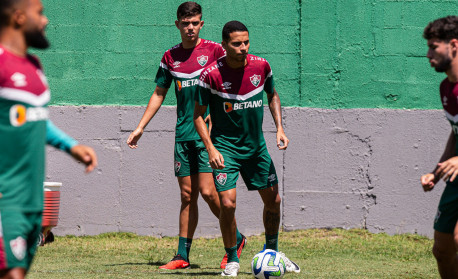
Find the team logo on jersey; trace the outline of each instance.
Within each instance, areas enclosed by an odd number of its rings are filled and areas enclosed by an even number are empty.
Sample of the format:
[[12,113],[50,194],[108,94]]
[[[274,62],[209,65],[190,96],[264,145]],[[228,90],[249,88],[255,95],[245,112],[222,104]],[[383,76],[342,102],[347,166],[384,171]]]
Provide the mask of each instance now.
[[217,181],[220,185],[224,185],[226,183],[227,179],[227,174],[225,173],[221,173],[216,176]]
[[25,239],[20,236],[15,239],[10,241],[10,247],[15,257],[20,261],[24,259],[26,253],[27,245]]
[[274,174],[272,174],[268,176],[268,181],[270,182],[274,182],[276,179],[276,175]]
[[252,84],[256,87],[260,84],[261,78],[261,76],[259,75],[254,74],[251,78],[250,76],[250,80]]
[[224,109],[226,113],[228,113],[232,111],[233,110],[233,106],[232,103],[228,102],[224,102]]
[[197,60],[199,64],[203,67],[207,62],[208,60],[208,56],[203,55],[198,57],[197,56]]
[[175,167],[175,172],[178,173],[181,167],[181,162],[177,161],[176,160],[174,165]]
[[227,90],[231,89],[231,83],[229,82],[225,82],[221,85],[223,89]]
[[182,84],[181,81],[177,80],[177,83],[178,89],[180,92],[182,88]]
[[24,74],[16,72],[11,76],[11,80],[14,82],[14,86],[17,87],[23,87],[27,85],[26,76]]
[[172,64],[173,68],[179,68],[180,66],[181,61],[180,63],[180,61],[176,61]]

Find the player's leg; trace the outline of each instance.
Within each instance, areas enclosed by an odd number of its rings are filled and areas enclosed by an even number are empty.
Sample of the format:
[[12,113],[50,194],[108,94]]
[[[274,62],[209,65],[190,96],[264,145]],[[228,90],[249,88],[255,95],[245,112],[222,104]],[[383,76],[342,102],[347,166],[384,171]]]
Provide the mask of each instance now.
[[280,210],[281,200],[280,196],[278,192],[278,184],[276,184],[271,187],[264,189],[258,191],[264,204],[263,215],[263,220],[265,229],[266,241],[266,248],[278,251],[278,234],[280,223]]
[[197,202],[199,193],[198,188],[198,175],[191,175],[191,167],[189,163],[189,142],[177,142],[175,145],[175,150],[174,155],[175,161],[174,165],[175,175],[178,181],[180,192],[180,201],[181,201],[179,217],[179,240],[177,253],[168,264],[158,267],[161,269],[181,269],[190,267],[189,258],[189,252],[191,247],[193,235],[197,226],[198,220],[198,207]]
[[26,270],[23,268],[12,268],[14,269],[4,270],[0,270],[0,279],[24,279],[26,274]]
[[456,256],[457,251],[456,242],[458,231],[457,227],[458,215],[458,184],[455,182],[451,183],[447,182],[439,203],[437,213],[434,222],[434,227],[435,231],[434,236],[434,240],[433,253],[437,261],[439,272],[442,278],[458,278],[458,264]]
[[458,278],[458,268],[457,251],[455,242],[453,234],[438,232],[440,231],[435,231],[434,236],[434,240],[433,253],[436,259],[440,276],[444,279],[453,278]]

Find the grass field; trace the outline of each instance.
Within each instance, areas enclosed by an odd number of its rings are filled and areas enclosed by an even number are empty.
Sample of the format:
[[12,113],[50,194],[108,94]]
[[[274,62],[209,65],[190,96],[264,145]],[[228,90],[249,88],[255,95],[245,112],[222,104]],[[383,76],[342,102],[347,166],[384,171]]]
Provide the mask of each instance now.
[[[177,247],[177,238],[154,238],[125,233],[111,233],[89,237],[57,237],[55,242],[40,247],[33,266],[27,278],[164,278],[212,278],[220,274],[219,264],[224,252],[221,238],[213,239],[194,239],[191,252],[191,269],[175,271],[161,271],[157,267],[169,261]],[[280,233],[280,249],[303,269],[300,274],[286,274],[284,278],[372,278],[438,278],[437,268],[431,252],[432,240],[416,235],[403,235],[389,236],[385,234],[372,234],[362,230],[310,230]],[[264,236],[248,236],[248,244],[241,257],[241,268],[238,278],[253,278],[250,270],[251,258],[263,247]]]

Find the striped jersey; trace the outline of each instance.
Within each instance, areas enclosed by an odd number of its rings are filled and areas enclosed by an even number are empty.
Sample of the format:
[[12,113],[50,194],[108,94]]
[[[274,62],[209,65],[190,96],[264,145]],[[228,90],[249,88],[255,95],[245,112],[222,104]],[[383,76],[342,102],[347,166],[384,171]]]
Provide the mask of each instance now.
[[48,117],[47,105],[50,99],[50,93],[47,82],[38,59],[30,55],[24,57],[16,56],[0,46],[0,172],[0,209],[10,209],[26,211],[41,211],[43,207],[43,191],[45,147],[46,139],[46,125]]
[[274,82],[270,65],[265,59],[249,54],[247,57],[247,63],[243,68],[234,69],[228,66],[224,57],[209,65],[201,74],[199,82],[199,89],[196,100],[200,105],[209,106],[212,119],[211,139],[216,148],[225,154],[239,158],[247,158],[265,151],[267,149],[262,129],[263,115],[263,91],[269,94],[273,94],[274,86]]
[[457,145],[455,148],[456,155],[458,155],[458,83],[452,83],[447,78],[443,80],[440,86],[440,94],[442,103],[446,116],[450,123],[454,134],[456,139]]
[[172,82],[174,82],[175,88],[175,93],[177,101],[177,119],[175,135],[176,142],[195,140],[201,139],[194,128],[193,119],[195,93],[197,88],[199,76],[203,69],[217,59],[225,55],[224,50],[221,45],[212,41],[201,39],[200,43],[195,47],[190,49],[184,49],[181,43],[166,51],[162,58],[156,77],[155,81],[160,88],[170,88]]

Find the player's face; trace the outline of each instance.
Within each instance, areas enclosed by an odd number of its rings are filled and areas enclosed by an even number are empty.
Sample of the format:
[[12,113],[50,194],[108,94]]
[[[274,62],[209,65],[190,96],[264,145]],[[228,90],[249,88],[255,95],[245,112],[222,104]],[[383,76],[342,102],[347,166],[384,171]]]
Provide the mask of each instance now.
[[240,62],[245,62],[249,49],[250,45],[249,38],[249,33],[246,31],[241,32],[237,31],[238,32],[233,32],[229,34],[229,41],[223,41],[222,44],[226,51],[227,58],[233,61]]
[[437,72],[445,72],[450,69],[452,60],[450,45],[449,43],[438,39],[433,38],[433,39],[428,40],[427,45],[428,43],[428,48],[427,57],[429,60],[431,67],[434,67]]
[[201,15],[197,15],[195,16],[187,17],[183,17],[175,22],[176,26],[180,31],[182,41],[189,42],[193,42],[198,40],[199,38],[199,33],[204,23],[201,19]]
[[27,45],[31,47],[42,49],[49,47],[49,43],[45,35],[45,29],[48,23],[47,17],[43,13],[43,6],[40,0],[29,0],[28,5],[25,12],[26,16],[26,20],[24,26],[24,34]]

